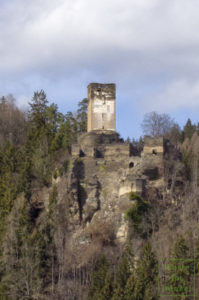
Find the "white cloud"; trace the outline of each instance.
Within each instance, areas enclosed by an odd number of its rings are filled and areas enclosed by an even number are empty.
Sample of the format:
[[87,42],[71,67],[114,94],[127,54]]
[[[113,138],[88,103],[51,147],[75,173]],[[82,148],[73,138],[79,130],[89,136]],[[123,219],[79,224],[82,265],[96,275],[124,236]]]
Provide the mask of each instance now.
[[19,108],[23,110],[28,110],[27,104],[30,102],[30,98],[26,95],[20,95],[18,98],[16,103]]
[[[198,59],[199,41],[198,31],[199,25],[199,19],[197,13],[199,6],[199,2],[194,0],[149,0],[117,0],[111,1],[99,0],[55,0],[49,1],[14,0],[4,5],[0,15],[0,25],[2,29],[0,35],[1,42],[0,47],[1,58],[0,66],[1,72],[12,72],[49,67],[63,66],[78,67],[78,64],[87,65],[91,60],[97,67],[98,61],[107,61],[106,53],[112,53],[113,57],[123,58],[124,66],[134,61],[134,57],[141,56],[144,60],[151,58],[157,64],[157,56],[163,65],[168,56],[174,62],[182,63],[188,47],[192,53],[195,48],[194,57]],[[178,62],[181,57],[182,61]]]
[[159,112],[168,112],[166,113],[174,112],[180,109],[182,110],[191,109],[199,109],[199,78],[195,82],[184,80],[186,79],[181,79],[171,82],[166,86],[163,87],[159,92],[155,92],[148,96],[141,104],[142,109],[146,112],[155,110]]
[[[6,94],[10,92],[17,96],[19,103],[25,103],[27,97],[41,87],[59,103],[63,102],[68,96],[68,101],[72,103],[81,99],[82,91],[82,85],[86,86],[90,81],[117,82],[119,89],[118,94],[125,97],[127,105],[132,106],[129,99],[134,99],[133,106],[144,110],[151,111],[151,109],[173,111],[181,107],[197,107],[199,76],[198,78],[199,60],[199,20],[198,16],[199,6],[199,0],[100,0],[18,0],[0,1],[0,94]],[[58,99],[54,98],[58,94]],[[122,101],[121,97],[118,101]]]

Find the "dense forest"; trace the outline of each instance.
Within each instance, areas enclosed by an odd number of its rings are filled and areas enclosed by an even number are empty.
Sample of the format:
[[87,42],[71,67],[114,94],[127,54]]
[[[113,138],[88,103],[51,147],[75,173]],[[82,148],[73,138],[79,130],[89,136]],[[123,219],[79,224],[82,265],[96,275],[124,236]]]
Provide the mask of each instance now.
[[[117,248],[112,241],[105,238],[102,242],[104,251],[94,253],[91,260],[77,267],[68,259],[65,267],[63,259],[67,260],[67,252],[63,253],[62,243],[67,239],[67,216],[63,216],[61,207],[57,206],[57,188],[52,179],[62,176],[70,172],[71,156],[71,145],[76,143],[79,136],[87,130],[87,108],[88,100],[84,99],[78,103],[77,111],[64,114],[59,111],[56,104],[49,104],[45,91],[35,92],[30,102],[28,111],[22,111],[15,105],[15,99],[11,96],[1,97],[0,102],[0,265],[0,291],[1,299],[10,300],[21,299],[114,300],[145,300],[160,299],[160,293],[158,289],[159,280],[159,262],[150,239],[151,232],[147,235],[140,235],[137,229],[137,235],[144,243],[139,257],[135,257],[133,250],[133,242],[130,235],[126,244],[123,248]],[[186,177],[184,184],[188,187],[184,198],[196,197],[199,183],[199,124],[193,124],[189,118],[182,129],[167,115],[152,113],[145,116],[143,123],[143,132],[153,137],[162,135],[170,141],[181,155],[181,159],[185,167]],[[172,245],[170,256],[173,261],[173,269],[172,274],[169,278],[170,286],[175,286],[175,280],[179,277],[183,279],[181,285],[183,294],[192,280],[195,273],[197,276],[199,261],[199,239],[196,239],[194,249],[186,235],[180,234]],[[133,209],[125,214],[130,226],[135,230],[138,223],[148,220],[150,213],[153,217],[153,206],[149,201],[131,193],[129,198],[137,201]],[[35,192],[46,188],[51,188],[48,208],[45,213],[39,199],[34,199]],[[126,142],[130,142],[139,154],[143,145],[143,139],[136,140],[129,137]],[[175,264],[175,259],[187,260],[185,270],[179,270]],[[176,296],[172,299],[193,299],[189,296]],[[189,259],[194,257],[195,261],[194,269]],[[175,198],[175,190],[173,190],[172,198]]]
[[[44,186],[49,186],[53,175],[56,176],[55,171],[56,164],[59,164],[59,156],[69,156],[71,144],[75,142],[80,134],[86,130],[87,110],[87,99],[83,99],[78,105],[77,113],[69,112],[65,115],[59,112],[56,104],[49,105],[44,91],[35,92],[29,106],[29,111],[25,112],[18,109],[12,96],[2,97],[0,101],[0,240],[1,247],[0,251],[1,259],[1,288],[0,290],[2,295],[6,294],[5,289],[9,291],[15,289],[17,294],[12,298],[4,298],[7,299],[20,299],[31,294],[35,291],[33,287],[27,287],[28,291],[24,291],[25,280],[24,276],[25,260],[33,255],[34,264],[32,272],[33,280],[36,290],[46,279],[44,275],[47,271],[49,262],[47,252],[49,248],[48,243],[51,243],[51,228],[45,228],[46,234],[40,232],[34,227],[37,216],[39,210],[30,203],[32,192]],[[26,200],[23,207],[20,212],[17,234],[11,242],[12,244],[10,249],[13,253],[5,253],[2,246],[6,235],[8,218],[16,198],[23,193]],[[56,172],[64,172],[67,168],[67,159],[64,165]],[[53,202],[57,191],[53,190],[51,202]],[[50,226],[50,215],[49,217],[49,225],[46,221],[46,227]],[[13,219],[8,222],[15,222]],[[24,280],[24,285],[20,282]]]

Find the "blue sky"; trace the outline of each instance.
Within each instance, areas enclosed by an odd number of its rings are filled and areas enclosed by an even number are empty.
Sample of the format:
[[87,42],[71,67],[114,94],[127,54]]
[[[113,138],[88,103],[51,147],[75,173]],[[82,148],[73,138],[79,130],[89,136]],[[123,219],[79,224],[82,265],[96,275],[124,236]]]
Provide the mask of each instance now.
[[199,20],[198,16],[199,6],[199,0],[100,0],[16,0],[0,1],[0,95],[13,94],[19,106],[25,107],[36,90],[44,89],[50,101],[56,102],[63,113],[77,108],[77,102],[87,96],[87,86],[90,82],[111,83],[116,83],[117,89],[117,130],[125,137],[139,137],[142,133],[140,125],[143,119],[144,114],[153,111],[170,114],[182,127],[189,116],[195,122],[199,121]]

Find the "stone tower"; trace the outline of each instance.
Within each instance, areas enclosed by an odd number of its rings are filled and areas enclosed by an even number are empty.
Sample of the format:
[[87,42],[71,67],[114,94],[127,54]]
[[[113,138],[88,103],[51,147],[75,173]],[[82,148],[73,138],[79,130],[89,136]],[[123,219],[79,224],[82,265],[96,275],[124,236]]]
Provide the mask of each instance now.
[[115,101],[116,95],[115,88],[115,84],[106,84],[92,83],[88,85],[88,119],[87,130],[88,132],[98,130],[109,130],[114,131],[116,130],[115,123]]

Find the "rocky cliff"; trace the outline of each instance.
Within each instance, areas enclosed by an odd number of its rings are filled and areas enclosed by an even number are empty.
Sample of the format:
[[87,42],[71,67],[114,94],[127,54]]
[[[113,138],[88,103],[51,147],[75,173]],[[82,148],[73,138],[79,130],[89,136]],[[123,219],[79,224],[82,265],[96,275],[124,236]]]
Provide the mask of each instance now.
[[[112,265],[116,264],[126,244],[130,241],[136,259],[138,259],[144,244],[147,239],[151,241],[152,247],[160,261],[168,257],[177,234],[181,233],[189,239],[190,243],[194,244],[197,233],[198,213],[198,203],[197,194],[190,193],[190,186],[186,178],[185,168],[181,160],[180,152],[167,141],[160,139],[155,140],[146,138],[144,148],[141,153],[136,153],[129,143],[117,142],[113,139],[111,143],[88,145],[84,147],[77,144],[72,156],[67,158],[64,169],[60,166],[55,170],[51,186],[35,191],[30,200],[30,206],[33,212],[32,217],[34,224],[33,232],[37,231],[43,234],[45,239],[49,238],[49,252],[51,271],[52,280],[48,279],[45,285],[46,293],[55,289],[59,289],[59,295],[65,295],[63,299],[85,299],[87,292],[94,261],[103,252],[111,259]],[[7,238],[4,244],[4,256],[9,258],[7,251],[11,245],[10,241],[20,228],[19,216],[23,211],[26,200],[22,194],[16,202],[9,219],[12,229],[9,228]]]

